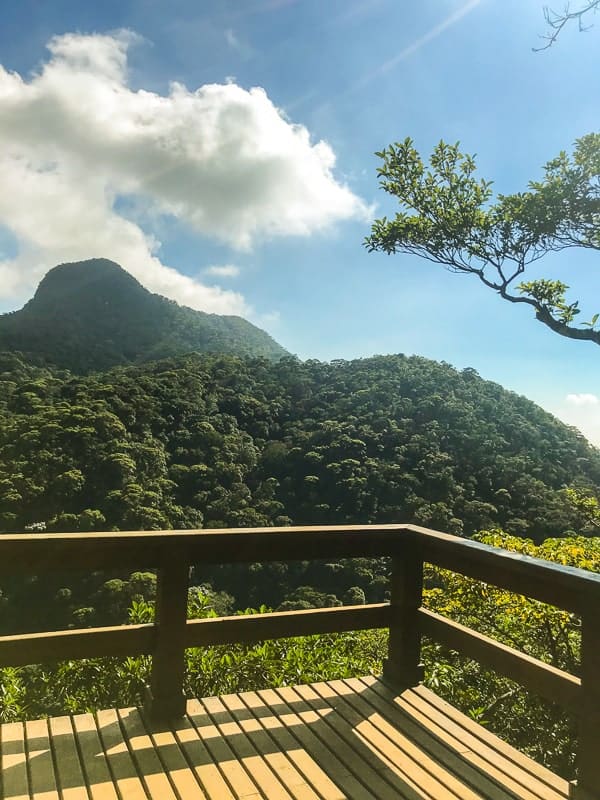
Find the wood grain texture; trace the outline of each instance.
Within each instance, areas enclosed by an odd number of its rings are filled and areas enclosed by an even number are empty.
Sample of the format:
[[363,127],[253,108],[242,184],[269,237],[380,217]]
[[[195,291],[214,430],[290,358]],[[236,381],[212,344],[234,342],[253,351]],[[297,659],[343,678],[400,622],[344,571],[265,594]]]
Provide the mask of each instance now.
[[47,720],[25,721],[25,731],[27,758],[27,764],[30,776],[30,790],[32,800],[60,800],[58,783],[50,741],[50,734]]
[[150,699],[147,710],[152,717],[166,719],[184,716],[185,710],[185,698],[183,687],[185,668],[186,629],[189,568],[184,555],[179,549],[173,548],[158,571],[156,602],[156,639],[152,654],[152,667],[150,685]]
[[[204,646],[232,643],[247,643],[262,640],[307,635],[388,627],[390,617],[389,604],[372,604],[372,605],[284,612],[191,620],[180,633],[180,647]],[[29,634],[0,637],[0,667],[12,666],[72,659],[145,654],[156,652],[157,628],[151,624],[144,624]],[[171,640],[175,629],[164,623],[169,635],[165,650],[169,655],[173,652]],[[186,620],[182,612],[177,619]],[[181,609],[184,602],[180,596]]]
[[[184,648],[361,629],[390,627],[390,649],[385,673],[400,686],[416,685],[420,679],[419,644],[423,632],[576,712],[580,715],[579,794],[584,796],[600,787],[600,693],[597,677],[600,672],[600,575],[536,559],[417,526],[388,524],[151,532],[4,535],[0,537],[0,575],[23,572],[40,575],[53,570],[158,567],[156,624],[29,634],[0,638],[0,667],[92,657],[152,654],[153,665],[150,712],[164,720],[185,713],[183,690]],[[186,622],[187,578],[190,565],[197,564],[363,557],[390,556],[393,560],[391,604],[254,615]],[[575,678],[457,624],[420,609],[423,559],[453,571],[583,615],[582,678]],[[53,753],[42,747],[28,773],[30,797],[48,793],[48,800],[60,792],[60,777],[51,772]],[[124,778],[134,794],[142,792],[133,777]],[[106,735],[98,717],[98,732],[102,743]],[[26,725],[24,745],[28,753],[30,735]],[[380,731],[368,730],[381,744]],[[314,697],[297,699],[297,703],[314,701]],[[124,725],[126,720],[117,718],[113,724]]]
[[84,778],[82,765],[72,724],[71,718],[66,716],[49,719],[49,725],[58,784],[61,795],[61,800],[90,800]]
[[589,607],[583,615],[582,620],[581,681],[582,686],[581,706],[583,710],[579,722],[578,780],[576,789],[574,793],[576,798],[586,798],[594,792],[600,793],[600,621],[598,608]]
[[90,800],[119,800],[115,784],[111,773],[98,730],[96,719],[92,713],[73,716],[72,722],[83,767],[85,783],[89,793]]
[[388,651],[388,657],[384,664],[384,675],[398,686],[406,687],[417,685],[423,678],[423,666],[420,659],[421,645],[421,631],[418,622],[418,613],[422,602],[423,582],[423,561],[422,552],[418,540],[404,544],[402,555],[393,557],[390,585],[390,625]]
[[10,800],[30,800],[29,783],[24,725],[21,721],[0,725],[0,797]]
[[0,637],[0,667],[12,666],[96,657],[146,654],[152,652],[155,636],[155,626],[151,624],[140,625],[120,626],[27,634]]
[[188,622],[186,630],[186,647],[236,643],[249,643],[264,640],[337,632],[383,628],[388,627],[390,620],[390,604],[370,604],[372,605],[351,606],[283,612],[201,619]]
[[517,797],[521,800],[564,800],[568,795],[568,783],[534,762],[446,703],[425,687],[417,687],[398,694],[393,688],[373,678],[364,678],[359,682],[368,688],[366,695],[370,699],[375,693],[380,699],[385,709],[384,713],[400,731],[414,725],[422,738],[421,745],[426,751],[432,748],[441,764],[445,763],[458,777],[475,787],[486,797]]
[[385,682],[369,676],[188,701],[186,717],[170,722],[152,722],[136,708],[123,709],[0,726],[0,755],[3,767],[2,800],[237,800],[568,800],[568,784],[514,749],[421,686],[398,693]]
[[404,525],[403,532],[412,534],[422,544],[424,560],[458,573],[573,612],[582,613],[589,603],[600,605],[600,574],[559,564],[494,547],[475,541],[412,525]]

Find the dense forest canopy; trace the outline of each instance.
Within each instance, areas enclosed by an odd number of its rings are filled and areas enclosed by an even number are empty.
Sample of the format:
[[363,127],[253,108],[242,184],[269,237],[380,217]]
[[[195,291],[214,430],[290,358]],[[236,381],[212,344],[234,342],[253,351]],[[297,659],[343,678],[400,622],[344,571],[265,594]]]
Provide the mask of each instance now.
[[27,366],[15,355],[6,355],[1,368],[0,529],[14,532],[42,524],[49,530],[154,529],[286,524],[407,521],[465,534],[497,524],[512,532],[541,539],[575,529],[579,521],[565,506],[561,490],[567,484],[600,485],[600,454],[581,436],[526,399],[481,379],[473,370],[458,371],[443,363],[401,355],[325,363],[287,358],[275,363],[260,359],[195,355],[83,377]]
[[[50,272],[25,310],[0,318],[0,414],[0,533],[38,531],[144,530],[370,522],[412,522],[597,570],[599,539],[574,536],[597,531],[600,453],[582,437],[528,400],[479,377],[478,373],[414,356],[396,355],[327,363],[297,360],[245,321],[199,314],[150,294],[118,266],[103,261],[98,271],[74,264]],[[385,601],[389,596],[390,565],[387,558],[193,567],[188,605],[190,617],[269,609],[287,610]],[[199,695],[378,671],[386,652],[385,630],[228,647],[188,650],[186,692]],[[152,621],[157,577],[140,559],[139,570],[5,577],[0,588],[0,634]],[[573,775],[574,728],[561,712],[428,641],[424,648],[427,684],[470,714],[564,775]],[[425,605],[562,668],[577,671],[579,628],[573,617],[437,569],[427,568]],[[0,721],[138,702],[150,668],[147,657],[75,662],[0,670]],[[186,352],[213,348],[231,352]]]

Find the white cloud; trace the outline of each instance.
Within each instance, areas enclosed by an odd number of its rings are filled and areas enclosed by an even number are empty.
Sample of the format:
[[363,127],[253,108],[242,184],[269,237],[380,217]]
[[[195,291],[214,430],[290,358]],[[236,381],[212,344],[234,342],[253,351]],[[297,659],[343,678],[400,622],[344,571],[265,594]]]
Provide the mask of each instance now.
[[249,313],[241,294],[202,284],[163,264],[159,257],[160,241],[120,213],[115,202],[120,196],[133,197],[156,215],[179,218],[200,233],[239,249],[249,248],[257,238],[312,234],[344,219],[367,218],[371,209],[334,175],[335,155],[327,142],[312,142],[307,128],[290,123],[273,104],[262,88],[244,89],[234,83],[205,85],[194,91],[174,83],[167,95],[129,88],[127,81],[127,52],[136,35],[126,32],[112,35],[63,35],[49,42],[50,58],[29,80],[0,66],[0,167],[4,183],[0,195],[0,221],[18,241],[18,256],[0,261],[0,295],[22,299],[48,268],[59,262],[102,256],[118,261],[149,288],[191,306],[221,313]]
[[592,406],[600,404],[600,399],[597,395],[589,393],[580,393],[578,394],[568,394],[566,398],[567,403],[574,406]]
[[600,397],[592,393],[573,393],[567,395],[564,400],[556,404],[550,404],[547,409],[564,422],[579,429],[591,443],[600,448]]
[[240,269],[237,265],[228,264],[226,265],[215,265],[207,267],[204,271],[204,274],[224,278],[236,278],[240,273]]

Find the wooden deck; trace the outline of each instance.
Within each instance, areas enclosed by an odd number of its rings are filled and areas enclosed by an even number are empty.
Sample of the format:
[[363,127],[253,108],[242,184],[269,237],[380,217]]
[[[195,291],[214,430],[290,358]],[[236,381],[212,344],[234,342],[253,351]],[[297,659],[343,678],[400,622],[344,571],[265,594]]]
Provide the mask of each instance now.
[[132,708],[4,725],[0,727],[0,748],[2,763],[0,797],[6,800],[257,800],[337,800],[345,797],[357,800],[564,800],[568,797],[568,783],[527,758],[420,686],[396,695],[384,681],[368,677],[187,701],[187,716],[171,725],[151,725],[139,709]]

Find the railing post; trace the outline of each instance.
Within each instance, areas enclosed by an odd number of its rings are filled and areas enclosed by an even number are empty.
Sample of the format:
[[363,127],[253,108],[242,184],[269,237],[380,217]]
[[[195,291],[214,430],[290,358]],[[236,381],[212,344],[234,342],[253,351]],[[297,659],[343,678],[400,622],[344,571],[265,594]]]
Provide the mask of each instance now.
[[402,689],[417,685],[423,680],[423,666],[421,662],[421,636],[418,618],[418,611],[422,603],[423,573],[423,559],[419,543],[413,540],[408,540],[403,545],[400,555],[394,555],[392,559],[391,586],[391,616],[389,636],[388,657],[384,664],[383,671],[384,677],[394,684],[397,688]]
[[146,709],[152,718],[166,720],[184,716],[186,707],[186,700],[183,688],[185,669],[185,637],[186,633],[189,568],[186,553],[171,551],[166,553],[157,575],[156,618],[156,641],[152,656],[151,684],[147,688]]
[[578,780],[571,785],[570,797],[576,800],[599,800],[600,796],[600,615],[596,606],[587,609],[582,615],[581,672],[581,712],[579,720]]

